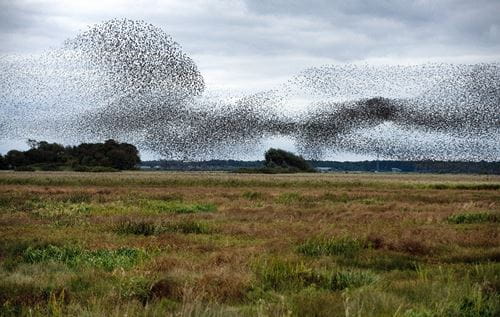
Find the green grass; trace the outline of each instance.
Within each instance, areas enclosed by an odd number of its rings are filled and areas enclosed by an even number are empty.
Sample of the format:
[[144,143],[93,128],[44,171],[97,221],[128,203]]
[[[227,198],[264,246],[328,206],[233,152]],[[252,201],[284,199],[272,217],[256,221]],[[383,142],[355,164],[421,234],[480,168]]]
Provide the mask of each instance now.
[[293,204],[301,201],[303,198],[299,193],[295,192],[291,192],[289,193],[283,193],[279,195],[276,199],[276,202],[282,204]]
[[162,212],[185,213],[212,212],[216,211],[217,207],[213,204],[207,203],[188,203],[177,201],[151,200],[144,200],[141,207],[146,211],[149,212],[164,213]]
[[462,213],[450,215],[446,220],[450,223],[455,224],[472,224],[479,223],[496,222],[500,222],[500,215],[493,214],[486,212],[477,212],[475,213]]
[[208,234],[213,232],[213,229],[205,223],[194,221],[185,221],[173,223],[174,222],[167,223],[147,221],[126,221],[120,223],[116,226],[115,231],[122,234],[127,234],[142,235],[146,236],[172,232],[187,234],[193,233],[194,234]]
[[229,173],[177,173],[155,172],[88,173],[48,172],[23,173],[1,172],[0,177],[0,316],[347,316],[500,316],[500,247],[497,242],[500,197],[495,186],[500,183],[500,177],[488,175],[345,174],[241,175]]
[[143,250],[127,248],[122,248],[115,250],[99,249],[101,250],[87,250],[75,247],[49,245],[44,247],[28,247],[22,254],[22,260],[27,263],[60,262],[72,268],[76,268],[89,266],[101,268],[108,271],[118,268],[130,268],[136,264],[147,255]]
[[264,194],[262,192],[252,191],[247,191],[242,194],[243,199],[244,198],[250,200],[260,200],[264,198]]
[[316,269],[309,266],[303,262],[289,261],[276,258],[262,260],[255,266],[255,270],[257,277],[261,282],[261,286],[265,289],[282,290],[290,291],[291,290],[298,290],[312,286],[323,289],[334,291],[342,290],[348,288],[355,288],[374,283],[378,279],[377,275],[370,271],[330,269]]

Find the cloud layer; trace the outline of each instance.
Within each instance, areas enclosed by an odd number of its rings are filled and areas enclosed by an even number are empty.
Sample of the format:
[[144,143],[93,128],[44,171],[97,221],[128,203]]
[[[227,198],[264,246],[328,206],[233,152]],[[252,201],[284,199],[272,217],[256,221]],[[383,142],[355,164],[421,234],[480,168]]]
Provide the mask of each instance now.
[[0,0],[0,50],[7,53],[20,52],[29,53],[59,46],[62,41],[84,30],[90,25],[114,18],[143,19],[161,28],[182,44],[184,49],[195,61],[204,75],[208,86],[215,88],[257,91],[283,80],[307,67],[346,62],[393,64],[431,62],[465,62],[469,63],[500,61],[500,26],[498,18],[500,2],[493,0],[469,1],[465,0],[363,1],[313,0],[309,1],[287,0],[205,1],[201,0],[138,1],[98,0],[77,1],[51,0]]

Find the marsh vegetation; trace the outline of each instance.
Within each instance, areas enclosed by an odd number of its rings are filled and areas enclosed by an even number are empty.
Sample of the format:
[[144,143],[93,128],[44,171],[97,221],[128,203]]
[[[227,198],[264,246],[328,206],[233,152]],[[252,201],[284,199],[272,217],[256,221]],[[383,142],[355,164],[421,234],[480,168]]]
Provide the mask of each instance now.
[[364,316],[498,316],[500,312],[500,180],[499,176],[388,174],[315,174],[269,175],[218,173],[182,173],[128,172],[95,174],[68,172],[0,172],[0,315],[5,316],[104,316]]

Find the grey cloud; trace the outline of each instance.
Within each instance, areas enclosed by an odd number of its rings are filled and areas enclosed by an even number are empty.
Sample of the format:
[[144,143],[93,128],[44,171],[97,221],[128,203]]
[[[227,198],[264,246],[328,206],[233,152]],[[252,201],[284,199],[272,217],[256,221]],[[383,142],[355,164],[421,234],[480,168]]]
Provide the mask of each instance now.
[[[67,38],[73,36],[87,25],[113,18],[141,19],[159,26],[173,37],[189,55],[200,58],[195,60],[203,70],[205,62],[212,69],[234,73],[247,71],[248,66],[238,68],[238,62],[247,59],[255,62],[251,72],[268,76],[275,67],[278,76],[283,76],[283,64],[300,57],[303,67],[316,66],[319,60],[323,63],[363,61],[380,58],[396,62],[400,60],[435,60],[466,56],[475,56],[473,62],[481,62],[485,57],[500,56],[500,24],[497,16],[500,11],[500,2],[493,0],[445,0],[435,1],[427,0],[411,1],[392,0],[380,1],[300,0],[182,1],[129,1],[113,7],[105,2],[92,1],[85,10],[65,5],[58,0],[16,1],[0,0],[0,53],[38,51],[59,45]],[[229,60],[236,68],[223,70],[224,60]],[[267,63],[260,65],[259,61],[275,59],[274,65]],[[296,71],[298,65],[289,68]]]
[[343,1],[314,0],[310,1],[262,0],[247,0],[246,5],[249,10],[261,15],[295,17],[323,21],[329,24],[329,29],[333,32],[347,29],[360,36],[364,35],[374,39],[377,43],[365,46],[373,53],[383,53],[385,47],[390,47],[393,52],[410,53],[412,47],[423,46],[429,46],[429,51],[432,55],[432,47],[444,44],[450,46],[450,50],[462,50],[467,53],[476,52],[494,53],[499,46],[499,35],[495,30],[498,24],[498,12],[500,12],[500,2],[493,0],[467,1],[363,1],[359,0]]

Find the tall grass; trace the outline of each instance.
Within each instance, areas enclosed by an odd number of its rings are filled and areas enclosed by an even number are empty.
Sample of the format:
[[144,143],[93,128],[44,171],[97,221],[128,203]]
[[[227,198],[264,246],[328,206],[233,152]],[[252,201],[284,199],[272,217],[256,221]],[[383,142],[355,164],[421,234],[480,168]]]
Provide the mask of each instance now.
[[446,220],[450,223],[455,224],[472,224],[477,223],[496,222],[500,222],[500,214],[494,214],[486,212],[477,212],[475,213],[462,213],[450,215]]
[[146,252],[138,249],[124,248],[113,250],[102,249],[98,250],[87,250],[75,247],[65,246],[61,247],[53,245],[49,245],[44,247],[28,247],[22,254],[23,261],[29,263],[52,262],[60,262],[72,268],[76,268],[88,266],[98,267],[108,271],[118,268],[129,268],[136,264],[142,259],[146,257]]
[[277,258],[272,258],[259,262],[255,267],[255,273],[261,284],[264,289],[271,289],[285,291],[291,291],[305,288],[311,286],[333,291],[349,288],[354,288],[373,283],[378,279],[377,275],[370,271],[350,270],[321,270],[312,268],[303,262],[288,261]]
[[187,234],[191,233],[198,234],[208,234],[213,232],[213,229],[205,223],[193,221],[169,222],[136,221],[129,220],[120,223],[115,227],[115,231],[121,234],[129,234],[149,236],[150,235],[155,235],[163,233],[175,232]]
[[217,207],[213,204],[207,203],[187,203],[176,201],[152,200],[145,200],[141,203],[143,210],[150,212],[155,212],[160,213],[164,212],[183,213],[211,212],[217,211]]
[[0,316],[201,316],[450,316],[499,316],[500,273],[497,221],[486,215],[497,215],[499,198],[495,187],[481,185],[499,183],[499,176],[334,174],[322,175],[239,175],[220,173],[119,173],[109,174],[49,173],[5,173],[0,174]]
[[339,255],[352,256],[356,254],[364,248],[368,247],[368,242],[348,237],[333,238],[319,237],[315,237],[308,240],[297,248],[298,252],[308,256],[335,255]]

